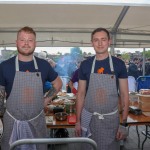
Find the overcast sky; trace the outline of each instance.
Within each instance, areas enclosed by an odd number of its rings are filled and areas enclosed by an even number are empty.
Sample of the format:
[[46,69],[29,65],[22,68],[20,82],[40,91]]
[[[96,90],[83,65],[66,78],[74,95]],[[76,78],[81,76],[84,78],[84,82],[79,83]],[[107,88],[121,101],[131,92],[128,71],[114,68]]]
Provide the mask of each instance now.
[[[70,53],[70,49],[73,47],[37,47],[35,50],[35,52],[47,51],[49,54],[57,54],[59,52],[63,53],[61,54]],[[144,50],[141,48],[116,48],[116,50],[120,50],[121,53],[125,52],[129,52],[134,53],[135,51],[139,51],[141,52]],[[82,47],[80,48],[82,51],[83,52],[95,54],[95,52],[93,48],[91,47]],[[16,47],[11,47],[9,48],[5,48],[8,50],[16,50]],[[5,49],[4,48],[0,48],[0,53],[1,55],[1,50]],[[148,50],[150,50],[150,48],[145,49]]]
[[[73,47],[55,47],[45,48],[39,47],[41,48],[36,48],[36,52],[46,51],[51,54],[55,54],[53,53],[57,54],[55,53],[60,52],[64,54],[65,53],[69,53],[71,48]],[[135,53],[133,52],[138,51],[142,52],[144,50],[141,48],[118,48],[115,50],[120,50],[121,53],[126,52],[130,52]],[[86,52],[87,53],[91,52],[93,55],[95,53],[94,49],[91,47],[84,47],[86,48],[81,47],[82,52]]]

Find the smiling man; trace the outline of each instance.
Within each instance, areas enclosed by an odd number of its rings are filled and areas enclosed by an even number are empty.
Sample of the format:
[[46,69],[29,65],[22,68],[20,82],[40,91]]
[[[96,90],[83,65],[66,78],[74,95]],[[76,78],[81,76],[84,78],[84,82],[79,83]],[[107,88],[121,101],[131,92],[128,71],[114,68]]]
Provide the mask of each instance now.
[[[104,28],[97,28],[92,32],[91,37],[91,41],[95,51],[96,55],[82,62],[80,66],[79,73],[79,80],[76,109],[77,113],[77,121],[75,129],[76,136],[88,137],[96,141],[98,146],[97,150],[119,150],[119,140],[125,139],[126,128],[122,126],[119,126],[119,118],[118,103],[119,105],[118,96],[118,89],[121,99],[124,103],[123,122],[125,126],[128,113],[128,107],[129,103],[128,90],[127,71],[124,62],[120,59],[110,55],[108,51],[108,47],[110,46],[111,42],[110,36],[108,31]],[[83,149],[88,150],[87,144]]]
[[[32,28],[28,27],[24,27],[19,30],[17,35],[16,46],[18,51],[18,55],[9,59],[5,61],[0,64],[0,94],[1,92],[0,101],[0,110],[3,110],[2,106],[4,99],[4,95],[6,92],[6,110],[3,117],[4,129],[1,145],[2,150],[10,150],[10,144],[20,139],[29,138],[46,138],[47,136],[45,117],[43,110],[45,106],[49,103],[53,95],[55,96],[61,88],[62,84],[61,80],[58,75],[49,64],[47,61],[34,56],[33,54],[36,46],[36,33]],[[40,144],[38,145],[34,145],[23,145],[18,149],[47,150],[47,145]],[[53,84],[53,89],[44,99],[43,94],[43,86],[45,81],[49,81]]]

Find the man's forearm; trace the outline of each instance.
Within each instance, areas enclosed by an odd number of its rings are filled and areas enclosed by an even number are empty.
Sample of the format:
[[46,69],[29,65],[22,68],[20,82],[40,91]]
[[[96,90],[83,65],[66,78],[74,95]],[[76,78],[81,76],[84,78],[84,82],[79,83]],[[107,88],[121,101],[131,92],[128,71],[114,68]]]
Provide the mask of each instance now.
[[2,116],[3,115],[5,110],[4,106],[5,92],[5,87],[4,86],[0,86],[0,115]]
[[81,117],[80,119],[81,116],[81,113],[83,108],[84,100],[84,96],[81,96],[81,98],[78,94],[77,96],[76,109],[77,123],[80,122]]
[[124,102],[124,107],[122,115],[123,115],[122,118],[123,118],[123,122],[127,121],[128,114],[129,110],[129,100],[127,98]]
[[57,92],[58,91],[54,88],[56,87],[51,86],[53,87],[46,93],[44,97],[47,98],[51,98],[51,99],[56,96]]
[[57,92],[57,91],[53,86],[44,96],[44,107],[45,107],[49,104],[51,103],[52,99],[56,96]]

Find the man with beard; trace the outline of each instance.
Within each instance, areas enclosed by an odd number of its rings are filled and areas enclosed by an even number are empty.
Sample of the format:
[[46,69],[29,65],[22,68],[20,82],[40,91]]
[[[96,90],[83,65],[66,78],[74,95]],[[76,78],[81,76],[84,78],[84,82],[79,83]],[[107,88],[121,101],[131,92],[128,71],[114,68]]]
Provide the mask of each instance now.
[[[51,101],[52,97],[56,95],[61,88],[62,84],[61,80],[56,72],[52,68],[47,61],[34,56],[33,54],[36,46],[36,33],[32,28],[28,27],[23,27],[18,31],[16,43],[17,48],[18,52],[18,55],[5,61],[0,64],[0,110],[3,110],[3,103],[5,96],[6,92],[6,110],[3,116],[3,120],[4,130],[1,145],[2,150],[10,150],[10,144],[20,139],[31,138],[46,138],[47,136],[45,117],[43,110],[46,105]],[[19,146],[19,149],[38,150],[46,150],[48,145],[40,144],[36,145],[25,145]],[[49,91],[47,96],[43,98],[43,85],[46,81],[50,81],[53,86],[53,90]]]

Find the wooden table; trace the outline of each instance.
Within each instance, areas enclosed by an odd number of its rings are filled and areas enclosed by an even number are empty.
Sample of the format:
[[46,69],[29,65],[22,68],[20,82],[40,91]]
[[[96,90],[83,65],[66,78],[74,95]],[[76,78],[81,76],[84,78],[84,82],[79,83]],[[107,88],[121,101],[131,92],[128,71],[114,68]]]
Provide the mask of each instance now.
[[[55,119],[55,117],[53,113],[49,113],[51,114],[46,114],[46,120],[49,116],[53,116],[53,122],[49,123],[47,120],[47,128],[55,129],[58,128],[74,128],[75,126],[75,124],[70,124],[69,125],[68,120],[63,121],[59,121]],[[63,100],[67,99],[71,101],[75,102],[76,98],[76,96],[72,93],[63,93],[66,94],[62,96],[58,95],[59,98],[54,100],[53,101],[53,105],[56,105],[55,101],[59,102],[57,101],[59,100]],[[76,115],[74,113],[70,113],[69,115]],[[75,107],[75,106],[76,105],[72,106]]]
[[[150,117],[148,117],[142,114],[140,115],[136,115],[129,113],[127,120],[127,125],[130,126],[136,126],[137,136],[138,134],[138,147],[140,147],[140,135],[138,131],[138,126],[141,125],[145,125],[146,129],[146,135],[144,141],[142,143],[142,150],[143,150],[144,144],[148,137],[147,138],[148,125],[150,125]],[[54,129],[63,128],[74,128],[75,126],[75,124],[70,124],[69,125],[68,120],[64,121],[60,121],[56,120],[54,114],[50,113],[52,114],[50,114],[45,117],[53,116],[53,119],[54,117],[53,123],[47,123],[47,128],[53,129],[52,130],[52,132],[54,132]],[[120,115],[120,122],[122,122],[122,115]],[[54,134],[54,133],[51,133],[52,138]],[[134,106],[137,106],[137,103],[135,103]],[[69,114],[72,115],[74,114]]]
[[[127,124],[129,127],[132,126],[136,126],[136,129],[138,137],[138,148],[140,148],[140,135],[138,131],[138,126],[141,125],[145,125],[146,129],[145,132],[146,134],[145,133],[145,138],[143,142],[142,143],[142,150],[143,150],[144,144],[148,137],[148,133],[147,135],[148,131],[148,127],[150,124],[150,117],[148,116],[142,115],[144,114],[139,115],[135,115],[131,113],[129,113],[128,116],[127,120]],[[138,107],[138,103],[136,101],[133,105],[137,107]],[[120,115],[120,122],[122,122],[122,115]]]
[[[46,120],[47,128],[48,128],[52,129],[50,131],[50,137],[53,138],[55,137],[55,132],[57,129],[64,128],[62,129],[69,128],[74,128],[75,126],[75,124],[70,124],[68,123],[68,119],[64,121],[60,121],[56,120],[55,115],[52,113],[46,116]],[[50,122],[50,123],[47,121],[48,117],[51,117],[49,116],[53,117],[53,122]],[[75,114],[71,114],[69,115],[73,115]]]
[[[74,128],[75,126],[75,124],[69,124],[68,121],[69,120],[61,121],[56,120],[56,119],[53,113],[52,113],[46,116],[46,118],[47,120],[49,116],[52,116],[53,118],[53,122],[51,122],[49,123],[48,121],[46,122],[47,126],[47,128],[55,129],[58,128]],[[75,115],[73,113],[69,115]]]

